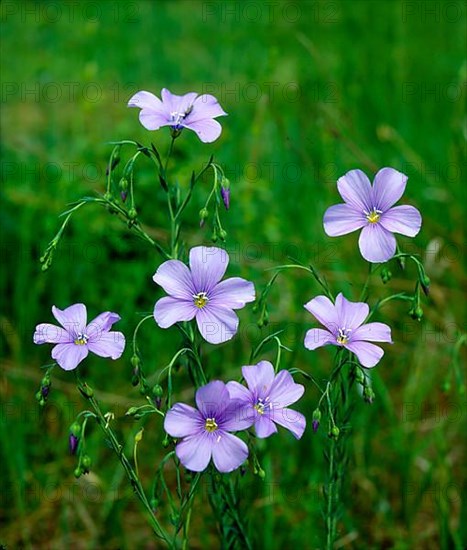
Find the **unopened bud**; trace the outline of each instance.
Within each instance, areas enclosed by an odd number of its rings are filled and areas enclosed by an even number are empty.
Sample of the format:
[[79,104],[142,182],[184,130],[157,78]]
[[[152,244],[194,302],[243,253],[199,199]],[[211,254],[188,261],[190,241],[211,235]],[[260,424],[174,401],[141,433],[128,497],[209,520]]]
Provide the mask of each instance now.
[[423,317],[423,310],[419,305],[411,308],[410,312],[409,310],[409,315],[410,315],[412,319],[420,321]]
[[83,473],[87,474],[88,473],[89,473],[92,462],[90,456],[86,454],[82,456],[81,461],[81,466]]
[[219,236],[222,241],[225,241],[227,236],[227,232],[225,230],[221,229],[219,232]]
[[429,290],[430,284],[431,282],[429,277],[425,274],[420,279],[420,283],[425,294],[427,297],[429,294]]
[[333,426],[331,429],[329,436],[334,439],[337,440],[339,436],[340,432],[339,428],[337,426]]
[[222,180],[221,185],[221,195],[225,208],[228,210],[230,206],[230,182],[225,176]]
[[364,399],[367,403],[372,404],[375,398],[375,394],[373,390],[370,386],[365,386],[363,391],[363,395]]
[[128,191],[128,180],[124,177],[122,177],[119,183],[120,193],[122,201],[123,202],[125,202],[127,197]]
[[128,216],[131,221],[135,221],[137,218],[137,212],[135,208],[133,206],[128,212]]
[[360,367],[356,367],[355,372],[355,376],[356,382],[362,385],[363,385],[365,381],[365,377],[363,372],[361,368]]
[[383,267],[381,271],[381,279],[384,284],[388,283],[391,279],[392,278],[392,274],[390,270],[386,267]]
[[319,409],[315,409],[312,416],[312,424],[313,432],[316,433],[319,427],[321,418],[321,412]]

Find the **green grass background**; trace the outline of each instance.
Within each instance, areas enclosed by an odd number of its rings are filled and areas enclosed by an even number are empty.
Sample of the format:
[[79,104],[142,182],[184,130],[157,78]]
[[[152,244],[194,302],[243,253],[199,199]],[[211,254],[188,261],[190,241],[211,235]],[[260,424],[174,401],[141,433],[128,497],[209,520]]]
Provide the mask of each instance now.
[[[314,264],[337,290],[357,300],[368,269],[357,251],[357,235],[329,240],[321,228],[326,207],[339,201],[335,183],[339,176],[358,166],[370,175],[387,165],[409,174],[404,200],[422,210],[424,224],[415,240],[401,239],[402,247],[422,255],[433,284],[422,322],[411,321],[405,304],[392,302],[377,318],[392,325],[394,342],[373,374],[376,399],[371,407],[355,394],[351,460],[343,502],[346,510],[340,521],[340,548],[460,548],[466,545],[465,449],[466,417],[465,373],[456,358],[455,344],[464,329],[466,132],[466,8],[464,2],[379,0],[276,2],[108,1],[92,2],[5,2],[1,4],[2,48],[1,330],[0,506],[1,542],[9,548],[157,548],[118,465],[96,427],[88,435],[88,450],[93,459],[92,473],[76,482],[73,477],[74,459],[67,454],[67,429],[84,405],[70,373],[55,372],[48,406],[40,411],[34,398],[50,349],[31,344],[35,324],[52,321],[50,307],[85,301],[91,316],[107,309],[121,313],[120,328],[130,337],[141,312],[150,312],[161,293],[150,279],[162,260],[102,208],[84,208],[73,218],[49,272],[41,273],[39,258],[58,227],[58,216],[73,200],[105,189],[105,167],[111,149],[109,141],[127,138],[168,147],[168,131],[149,133],[138,122],[137,111],[126,109],[126,102],[136,90],[214,93],[230,116],[221,119],[223,134],[216,143],[204,145],[188,130],[176,143],[176,179],[186,189],[192,167],[200,167],[213,153],[232,181],[232,207],[225,219],[232,264],[228,272],[252,279],[260,290],[271,275],[264,270],[285,262],[289,254]],[[249,473],[241,481],[242,506],[255,546],[276,549],[288,547],[319,548],[323,546],[321,527],[324,429],[314,436],[309,428],[299,443],[284,431],[260,444],[260,458],[267,475],[263,483]],[[241,312],[241,334],[229,344],[207,348],[206,361],[212,374],[225,380],[237,377],[253,345],[277,328],[285,328],[284,343],[295,350],[283,357],[282,367],[296,366],[321,378],[331,371],[331,351],[306,352],[302,345],[304,333],[314,322],[301,306],[319,292],[311,278],[289,272],[271,292],[270,326],[258,330],[251,305]],[[129,446],[140,425],[122,418],[127,406],[144,402],[131,384],[130,349],[117,363],[90,356],[84,368],[105,409],[116,412],[115,427]],[[168,237],[163,195],[148,161],[137,168],[137,208],[150,233],[163,241]],[[164,331],[149,322],[142,328],[140,343],[148,373],[155,374],[167,364],[180,341],[176,329]],[[139,446],[139,461],[147,486],[163,453],[161,421],[152,417]],[[204,493],[192,511],[192,548],[217,547],[215,521]],[[210,228],[199,229],[197,213],[210,187],[206,179],[187,213],[183,238],[191,245],[210,242]],[[393,279],[387,288],[376,278],[370,289],[370,301],[394,291],[411,291],[412,265],[404,273],[392,264]],[[298,408],[310,418],[319,396],[309,384]],[[176,382],[180,397],[191,402],[193,393],[181,369]],[[262,358],[274,358],[272,347]]]

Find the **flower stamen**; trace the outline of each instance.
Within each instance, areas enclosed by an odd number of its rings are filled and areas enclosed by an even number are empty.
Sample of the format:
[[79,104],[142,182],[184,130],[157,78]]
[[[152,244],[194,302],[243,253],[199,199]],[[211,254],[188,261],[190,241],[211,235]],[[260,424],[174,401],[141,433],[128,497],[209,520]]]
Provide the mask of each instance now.
[[380,219],[383,212],[382,211],[375,208],[369,212],[364,212],[368,221],[372,224],[373,224],[377,223]]
[[217,430],[218,429],[218,425],[215,420],[215,418],[207,418],[205,422],[205,428],[207,432],[211,433]]
[[200,293],[193,295],[194,303],[195,306],[200,309],[204,308],[209,301],[209,299],[206,292],[200,292]]
[[337,343],[343,345],[344,345],[348,343],[350,337],[351,329],[347,329],[343,328],[338,330],[338,335],[336,339]]
[[77,345],[86,345],[88,341],[89,337],[85,334],[81,333],[79,333],[74,341],[74,344]]

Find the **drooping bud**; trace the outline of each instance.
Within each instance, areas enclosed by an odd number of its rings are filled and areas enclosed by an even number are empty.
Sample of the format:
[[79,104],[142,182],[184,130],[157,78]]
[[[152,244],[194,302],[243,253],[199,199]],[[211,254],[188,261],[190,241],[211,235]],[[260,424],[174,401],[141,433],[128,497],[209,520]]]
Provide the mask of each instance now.
[[223,241],[225,241],[227,236],[227,232],[223,229],[220,229],[219,234],[220,239]]
[[319,427],[321,418],[321,413],[319,409],[315,409],[312,416],[312,424],[313,432],[316,433]]
[[208,210],[206,208],[202,208],[199,213],[200,221],[200,227],[203,227],[207,218],[209,214]]
[[422,287],[424,293],[427,297],[429,294],[429,290],[430,284],[431,282],[429,277],[425,274],[424,273],[422,277],[420,277],[420,283]]
[[137,212],[135,208],[133,206],[128,212],[128,216],[131,222],[134,222],[137,218]]
[[120,193],[121,198],[122,202],[125,202],[127,197],[128,191],[128,180],[124,177],[122,177],[119,183]]
[[225,208],[228,210],[230,206],[230,182],[227,178],[223,177],[221,183],[221,195]]
[[333,439],[337,440],[339,436],[340,432],[339,428],[338,427],[334,425],[331,429],[329,436]]
[[355,378],[356,382],[362,385],[364,385],[365,379],[364,373],[360,367],[356,367],[355,370]]
[[94,392],[92,388],[87,384],[84,382],[78,386],[78,388],[81,394],[86,398],[92,398],[94,394]]
[[365,386],[363,391],[363,395],[364,399],[367,403],[372,404],[375,398],[375,394],[373,390],[370,386]]
[[385,266],[384,266],[381,271],[381,279],[384,284],[388,283],[391,279],[392,278],[392,274],[390,270]]
[[423,310],[419,305],[415,306],[415,305],[409,310],[409,314],[412,319],[420,321],[422,319],[423,315]]
[[86,454],[82,456],[81,461],[81,468],[84,474],[85,474],[89,473],[91,466],[92,462],[90,456]]
[[163,394],[164,394],[163,389],[159,384],[155,384],[157,385],[154,385],[151,391],[152,396],[158,409],[161,407],[161,402]]
[[79,423],[75,421],[70,427],[69,432],[69,449],[71,455],[75,455],[78,448],[79,441],[81,434],[82,427]]

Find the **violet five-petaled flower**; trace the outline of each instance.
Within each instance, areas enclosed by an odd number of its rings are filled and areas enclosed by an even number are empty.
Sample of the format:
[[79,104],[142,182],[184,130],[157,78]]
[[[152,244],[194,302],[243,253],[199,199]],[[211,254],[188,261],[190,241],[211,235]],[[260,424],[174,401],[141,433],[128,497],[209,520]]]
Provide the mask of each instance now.
[[136,107],[141,109],[139,117],[142,125],[149,130],[157,130],[163,126],[170,126],[173,137],[177,137],[184,128],[190,129],[196,133],[202,142],[209,143],[214,141],[220,136],[222,129],[221,125],[214,118],[227,115],[221,107],[214,96],[207,94],[199,95],[193,91],[181,96],[173,94],[164,87],[161,92],[162,101],[152,93],[145,91],[140,91],[131,97],[128,103],[128,107]]
[[120,320],[120,315],[110,312],[103,312],[88,324],[86,307],[84,304],[78,303],[61,310],[53,305],[52,312],[57,321],[62,325],[61,327],[47,323],[37,324],[33,338],[35,344],[51,343],[56,344],[52,350],[52,357],[60,367],[66,370],[74,370],[81,361],[87,357],[89,351],[103,357],[109,357],[116,360],[122,355],[125,345],[125,336],[120,332],[110,331],[113,324]]
[[376,263],[388,261],[394,256],[396,249],[396,240],[393,233],[414,237],[419,232],[422,221],[420,213],[415,207],[406,205],[398,206],[393,206],[402,196],[406,186],[407,176],[392,168],[387,167],[380,169],[376,175],[372,186],[366,174],[360,170],[351,170],[337,181],[338,190],[345,203],[332,206],[325,212],[323,222],[326,234],[333,237],[347,234],[362,228],[359,240],[359,246],[362,256],[371,263]]
[[251,425],[250,421],[239,413],[239,408],[243,404],[230,398],[226,385],[220,381],[213,381],[198,389],[195,397],[197,408],[181,403],[177,403],[167,412],[164,422],[164,428],[168,434],[175,438],[180,438],[175,449],[177,457],[188,470],[199,472],[205,470],[212,457],[215,467],[221,472],[230,472],[238,468],[246,459],[248,455],[248,447],[241,439],[229,433],[245,429]]
[[307,331],[304,344],[306,348],[312,350],[327,345],[332,345],[344,347],[356,355],[361,365],[367,368],[375,367],[385,352],[379,347],[369,342],[381,342],[392,343],[390,326],[377,322],[363,324],[369,313],[369,307],[366,303],[349,301],[340,293],[333,304],[330,299],[325,296],[318,296],[303,306],[327,329],[311,329]]
[[195,317],[200,333],[207,342],[217,344],[230,340],[237,332],[239,319],[233,310],[243,308],[247,303],[255,300],[254,284],[239,277],[230,278],[220,282],[225,273],[229,260],[227,252],[221,248],[200,246],[190,249],[189,259],[190,269],[180,260],[168,260],[158,268],[152,279],[170,295],[157,301],[154,310],[154,317],[160,328],[167,328],[178,322],[191,320]]
[[254,425],[257,437],[262,438],[268,437],[277,431],[276,423],[290,430],[297,439],[301,438],[306,426],[306,418],[300,413],[288,408],[290,404],[294,403],[304,394],[304,386],[295,383],[290,373],[286,370],[282,370],[276,375],[272,364],[267,361],[262,361],[255,365],[242,367],[242,374],[249,388],[231,380],[227,385],[231,398],[236,399],[243,404],[242,416],[251,420],[250,424]]

